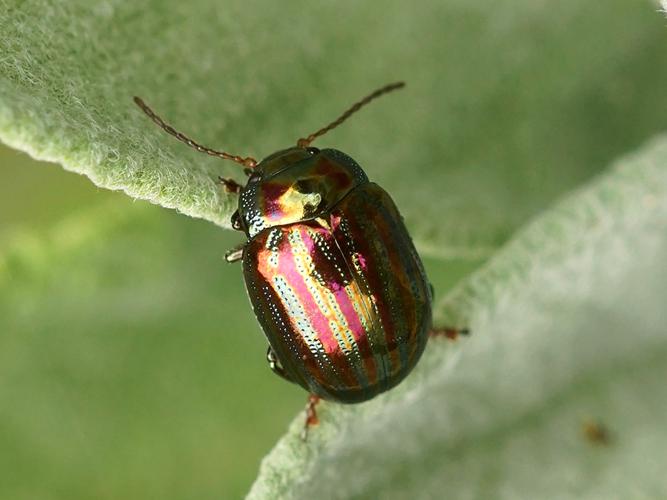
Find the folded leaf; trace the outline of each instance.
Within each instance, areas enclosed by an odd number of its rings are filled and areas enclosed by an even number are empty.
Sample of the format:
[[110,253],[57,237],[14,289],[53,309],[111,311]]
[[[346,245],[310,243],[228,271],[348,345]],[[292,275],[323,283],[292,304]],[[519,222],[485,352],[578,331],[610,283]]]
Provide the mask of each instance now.
[[667,496],[667,482],[662,471],[667,459],[667,390],[667,343],[665,301],[667,283],[667,136],[661,136],[535,220],[478,272],[474,273],[440,305],[441,317],[466,319],[473,334],[454,343],[433,339],[419,368],[401,386],[369,403],[353,407],[325,404],[320,407],[321,425],[313,429],[306,444],[299,438],[304,416],[297,416],[289,431],[265,459],[249,499],[282,498],[662,498]]
[[606,163],[664,127],[667,30],[653,3],[643,0],[609,0],[605,2],[508,0],[493,6],[458,0],[427,0],[410,9],[401,1],[376,3],[338,2],[313,5],[301,2],[217,2],[212,0],[131,2],[5,0],[0,11],[0,140],[40,158],[62,163],[67,169],[87,175],[97,184],[227,226],[236,201],[214,185],[219,174],[245,179],[238,165],[205,157],[158,130],[134,105],[131,96],[140,95],[172,124],[206,145],[260,158],[287,146],[336,117],[346,106],[381,84],[400,79],[409,82],[405,91],[385,98],[315,144],[340,148],[355,157],[397,200],[422,251],[445,257],[485,258],[517,228],[558,196],[600,171]]

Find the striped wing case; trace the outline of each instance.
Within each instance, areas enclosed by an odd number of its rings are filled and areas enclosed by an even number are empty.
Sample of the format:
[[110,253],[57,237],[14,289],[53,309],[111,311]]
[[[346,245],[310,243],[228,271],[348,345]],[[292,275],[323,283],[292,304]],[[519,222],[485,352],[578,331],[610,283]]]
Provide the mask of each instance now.
[[367,182],[355,188],[322,218],[266,228],[252,238],[245,249],[243,262],[245,281],[254,311],[286,375],[308,391],[329,400],[351,403],[367,400],[399,383],[417,363],[424,349],[431,324],[431,291],[420,260],[396,207],[387,193],[376,184]]

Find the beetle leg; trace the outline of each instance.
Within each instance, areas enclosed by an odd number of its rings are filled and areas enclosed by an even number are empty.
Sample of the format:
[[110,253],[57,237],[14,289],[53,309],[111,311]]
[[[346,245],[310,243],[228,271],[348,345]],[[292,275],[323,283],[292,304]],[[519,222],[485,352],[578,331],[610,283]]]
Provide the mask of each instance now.
[[225,191],[229,193],[233,193],[237,194],[241,191],[242,186],[233,179],[229,178],[224,178],[220,176],[218,178],[219,183],[224,186]]
[[470,332],[468,328],[461,328],[444,327],[440,328],[435,328],[431,330],[430,335],[432,337],[441,337],[441,336],[453,341],[457,340],[460,335],[469,336]]
[[266,357],[267,360],[271,369],[275,374],[288,381],[294,383],[294,382],[285,371],[278,363],[277,358],[273,350],[270,345],[267,350]]
[[237,262],[241,260],[243,256],[243,252],[245,247],[245,243],[238,245],[225,253],[225,259],[228,263],[232,263]]
[[310,427],[314,426],[319,424],[319,420],[317,414],[316,407],[322,399],[318,396],[313,394],[309,394],[306,410],[306,416],[303,429],[301,435],[302,440],[306,441]]
[[238,208],[232,215],[231,218],[230,222],[233,229],[239,231],[243,231],[243,228]]

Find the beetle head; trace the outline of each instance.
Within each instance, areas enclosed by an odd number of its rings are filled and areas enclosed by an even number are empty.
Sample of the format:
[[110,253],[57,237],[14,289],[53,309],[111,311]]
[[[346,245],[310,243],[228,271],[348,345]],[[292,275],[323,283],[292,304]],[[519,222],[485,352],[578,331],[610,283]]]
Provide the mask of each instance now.
[[356,186],[368,181],[366,176],[355,161],[337,150],[294,147],[273,154],[262,161],[253,171],[246,185],[241,191],[239,201],[239,226],[251,237],[267,227],[304,221],[325,215],[341,199]]

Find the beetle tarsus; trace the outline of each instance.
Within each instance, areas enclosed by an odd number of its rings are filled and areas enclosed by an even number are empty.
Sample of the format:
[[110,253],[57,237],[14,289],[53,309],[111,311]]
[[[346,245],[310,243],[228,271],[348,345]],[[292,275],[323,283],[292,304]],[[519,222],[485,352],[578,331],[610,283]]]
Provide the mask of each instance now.
[[242,260],[245,243],[230,249],[225,255],[225,260],[229,263],[233,263]]
[[219,184],[223,185],[226,192],[236,194],[240,193],[242,186],[234,180],[230,178],[224,178],[219,175],[218,180]]
[[318,419],[316,408],[319,403],[321,399],[318,395],[310,394],[308,400],[306,408],[306,416],[303,431],[302,429],[301,437],[303,441],[307,440],[309,429],[314,426],[319,424],[319,417]]
[[467,328],[441,327],[443,328],[435,328],[431,331],[430,335],[433,337],[444,337],[452,341],[456,341],[460,335],[466,336],[470,335],[470,330]]

